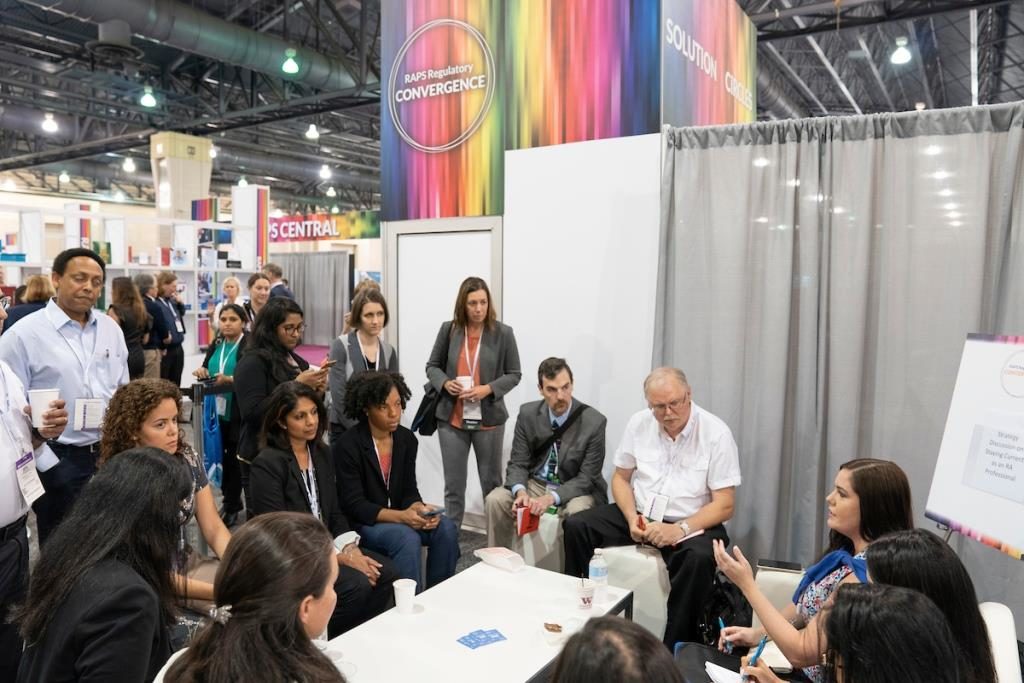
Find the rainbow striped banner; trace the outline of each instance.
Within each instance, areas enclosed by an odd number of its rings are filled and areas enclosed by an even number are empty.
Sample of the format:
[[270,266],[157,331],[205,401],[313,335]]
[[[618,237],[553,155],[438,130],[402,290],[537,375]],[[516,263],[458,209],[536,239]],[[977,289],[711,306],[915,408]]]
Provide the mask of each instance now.
[[216,221],[219,214],[219,202],[218,198],[205,198],[191,201],[191,219],[197,221]]
[[256,239],[257,245],[257,268],[261,270],[268,261],[269,247],[269,213],[270,193],[269,188],[263,187],[258,187],[257,192]]

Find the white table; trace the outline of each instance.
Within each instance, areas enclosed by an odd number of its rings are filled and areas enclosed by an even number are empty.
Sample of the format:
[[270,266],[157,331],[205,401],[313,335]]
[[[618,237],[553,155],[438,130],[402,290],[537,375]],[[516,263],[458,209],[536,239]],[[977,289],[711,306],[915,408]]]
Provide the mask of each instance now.
[[[548,644],[543,627],[544,622],[564,623],[573,618],[583,621],[590,617],[621,613],[632,619],[632,592],[609,586],[607,599],[588,610],[578,609],[577,586],[579,579],[529,566],[514,574],[480,563],[417,596],[415,614],[401,616],[395,608],[329,642],[327,655],[355,665],[354,673],[345,672],[351,683],[370,683],[396,681],[455,683],[461,682],[515,683],[547,679],[548,669],[565,643]],[[456,640],[477,630],[498,629],[507,639],[471,650]]]

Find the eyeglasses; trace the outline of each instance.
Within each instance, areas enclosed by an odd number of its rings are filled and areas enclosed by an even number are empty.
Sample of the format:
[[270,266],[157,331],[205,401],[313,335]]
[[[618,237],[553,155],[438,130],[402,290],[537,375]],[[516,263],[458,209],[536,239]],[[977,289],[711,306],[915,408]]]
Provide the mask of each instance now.
[[649,407],[654,414],[659,415],[663,415],[670,409],[675,414],[677,414],[689,403],[690,397],[686,395],[686,397],[672,401],[668,403],[658,404],[649,404]]
[[283,325],[282,328],[285,334],[292,336],[301,335],[304,331],[306,327],[305,324],[300,324],[298,325]]

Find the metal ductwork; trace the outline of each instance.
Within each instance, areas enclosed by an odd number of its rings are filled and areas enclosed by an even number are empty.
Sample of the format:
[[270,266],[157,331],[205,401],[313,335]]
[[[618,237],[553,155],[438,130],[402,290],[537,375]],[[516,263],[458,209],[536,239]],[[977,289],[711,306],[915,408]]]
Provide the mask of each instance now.
[[808,118],[810,115],[806,108],[796,102],[776,84],[771,74],[765,69],[763,64],[759,64],[757,79],[757,102],[774,117],[782,119]]
[[[234,24],[174,0],[22,0],[28,4],[78,20],[99,24],[113,20],[124,20],[136,35],[167,46],[257,71],[300,82],[315,88],[330,91],[345,90],[356,86],[355,81],[341,62],[299,45]],[[295,49],[299,72],[291,76],[283,74],[281,68],[287,49]]]
[[230,148],[227,142],[218,142],[218,165],[248,174],[297,179],[306,178],[339,186],[350,186],[363,190],[380,192],[380,181],[378,177],[359,175],[334,171],[330,181],[318,180],[319,167],[310,162],[281,157],[273,157]]

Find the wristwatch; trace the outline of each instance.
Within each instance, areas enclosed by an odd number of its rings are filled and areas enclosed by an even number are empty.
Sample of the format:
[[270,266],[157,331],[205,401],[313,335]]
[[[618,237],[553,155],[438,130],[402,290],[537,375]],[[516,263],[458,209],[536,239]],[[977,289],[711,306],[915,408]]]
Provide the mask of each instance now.
[[691,532],[690,527],[687,520],[683,519],[678,522],[678,526],[682,529],[684,537],[689,536]]

